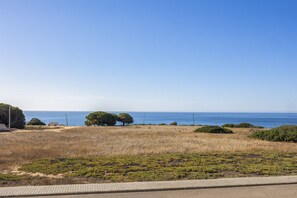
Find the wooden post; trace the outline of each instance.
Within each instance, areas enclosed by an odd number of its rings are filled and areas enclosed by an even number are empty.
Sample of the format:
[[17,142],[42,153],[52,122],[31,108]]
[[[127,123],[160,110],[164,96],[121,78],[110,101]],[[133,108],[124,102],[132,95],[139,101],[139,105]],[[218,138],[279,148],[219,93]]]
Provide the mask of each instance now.
[[8,111],[9,115],[8,117],[9,117],[8,127],[10,131],[11,127],[11,106],[9,106],[9,113]]

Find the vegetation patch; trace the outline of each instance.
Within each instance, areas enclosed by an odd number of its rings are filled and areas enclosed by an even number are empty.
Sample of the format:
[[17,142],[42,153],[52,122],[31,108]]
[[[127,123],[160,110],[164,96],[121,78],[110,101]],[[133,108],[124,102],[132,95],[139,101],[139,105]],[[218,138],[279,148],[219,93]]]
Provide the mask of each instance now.
[[234,133],[229,129],[224,128],[217,126],[203,126],[205,127],[198,128],[195,130],[194,131],[194,132],[207,133],[214,133],[223,134],[227,134]]
[[128,125],[133,123],[134,121],[133,117],[129,114],[127,113],[120,113],[117,117],[117,121],[122,123],[123,126]]
[[144,155],[132,156],[121,156],[93,158],[47,159],[38,160],[25,164],[21,167],[21,171],[32,172],[40,172],[46,174],[63,174],[67,177],[72,178],[92,179],[93,181],[106,182],[120,182],[143,181],[169,180],[190,179],[204,179],[228,177],[262,176],[277,175],[292,175],[297,174],[297,157],[296,153],[207,153],[203,154],[191,153],[186,154],[178,153],[173,154]]
[[0,173],[0,187],[20,186],[25,186],[44,185],[55,185],[68,184],[87,183],[93,183],[93,181],[87,178],[84,180],[80,178],[78,179],[70,177],[66,178],[55,178],[38,176],[24,175],[17,175],[10,173]]
[[4,174],[0,173],[0,185],[2,185],[12,182],[16,182],[18,181],[23,177],[12,174]]
[[56,129],[60,129],[63,127],[59,126],[49,126],[35,125],[26,125],[25,128],[25,130],[43,130]]
[[26,123],[25,120],[25,116],[22,110],[17,107],[14,107],[8,104],[0,103],[0,122],[1,124],[5,124],[7,127],[9,124],[9,110],[10,112],[11,123],[11,128],[23,129],[24,128]]
[[126,113],[120,113],[118,116],[117,114],[100,111],[99,111],[88,114],[86,117],[85,125],[88,126],[112,126],[116,125],[117,122],[121,122],[123,126],[131,124],[134,122],[133,118],[130,114]]
[[32,118],[27,124],[27,125],[42,126],[47,125],[39,119],[37,118]]
[[259,130],[254,132],[250,137],[264,140],[282,142],[297,142],[297,126],[291,125],[285,125],[269,130]]
[[262,126],[256,126],[249,123],[242,123],[238,124],[225,124],[221,127],[237,128],[265,128]]

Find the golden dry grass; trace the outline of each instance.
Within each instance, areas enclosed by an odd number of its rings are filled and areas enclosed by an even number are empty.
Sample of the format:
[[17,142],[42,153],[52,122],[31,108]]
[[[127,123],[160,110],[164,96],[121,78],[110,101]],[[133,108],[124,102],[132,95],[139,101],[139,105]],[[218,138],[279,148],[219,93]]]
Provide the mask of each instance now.
[[291,143],[270,142],[253,139],[246,137],[251,133],[251,129],[232,129],[235,134],[207,134],[195,133],[192,131],[198,127],[191,126],[130,126],[128,127],[72,127],[61,129],[54,129],[19,131],[8,133],[4,133],[0,134],[0,170],[10,169],[18,164],[35,159],[46,158],[90,157],[92,156],[115,155],[123,155],[152,154],[182,152],[196,152],[200,153],[209,152],[232,152],[241,151],[245,152],[256,151],[270,151],[293,152],[297,152],[297,144]]

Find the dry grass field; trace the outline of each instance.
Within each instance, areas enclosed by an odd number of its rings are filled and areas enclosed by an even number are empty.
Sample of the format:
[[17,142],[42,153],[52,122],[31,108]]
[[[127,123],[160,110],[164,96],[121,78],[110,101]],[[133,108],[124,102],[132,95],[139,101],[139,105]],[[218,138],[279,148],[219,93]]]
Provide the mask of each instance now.
[[9,133],[0,133],[0,186],[61,184],[74,183],[135,181],[190,179],[249,176],[288,175],[297,174],[297,143],[291,143],[271,142],[248,138],[253,129],[240,129],[232,128],[233,134],[209,134],[193,132],[196,126],[159,126],[153,125],[139,126],[135,125],[126,127],[117,126],[113,127],[60,127],[32,128],[25,130],[20,130]]
[[192,153],[221,152],[235,152],[240,151],[244,152],[259,151],[297,152],[297,144],[293,143],[285,143],[262,141],[246,137],[251,133],[251,129],[232,129],[235,134],[208,134],[194,133],[195,126],[152,126],[106,127],[66,127],[57,129],[33,130],[25,130],[8,133],[0,133],[0,170],[10,169],[19,164],[36,159],[47,158],[64,158],[87,157],[148,154],[174,153],[179,152],[183,153],[187,152]]

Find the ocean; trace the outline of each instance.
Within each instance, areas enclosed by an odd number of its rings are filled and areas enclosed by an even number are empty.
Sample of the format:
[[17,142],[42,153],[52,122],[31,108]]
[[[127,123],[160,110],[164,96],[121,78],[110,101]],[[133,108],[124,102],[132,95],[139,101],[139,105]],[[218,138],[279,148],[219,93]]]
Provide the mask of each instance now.
[[[287,124],[288,125],[297,125],[297,113],[221,113],[179,112],[126,112],[133,116],[135,124],[158,124],[163,123],[168,124],[172,122],[176,122],[180,125],[193,125],[191,124],[200,125],[221,125],[229,123],[233,124],[237,124],[243,122],[247,122],[259,126],[263,126],[269,128],[277,127],[278,126]],[[25,111],[26,120],[28,121],[32,118],[38,118],[42,121],[48,124],[50,122],[57,122],[60,124],[66,124],[66,116],[67,114],[68,122],[69,126],[84,126],[85,117],[91,112],[83,112],[41,111]],[[119,113],[117,112],[111,112],[114,113]]]

